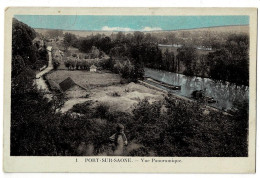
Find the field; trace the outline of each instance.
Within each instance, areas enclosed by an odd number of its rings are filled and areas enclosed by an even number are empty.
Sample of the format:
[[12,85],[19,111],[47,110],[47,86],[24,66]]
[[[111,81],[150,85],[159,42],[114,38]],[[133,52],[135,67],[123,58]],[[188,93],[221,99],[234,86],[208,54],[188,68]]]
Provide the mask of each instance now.
[[108,105],[111,111],[115,111],[126,112],[131,113],[133,108],[138,104],[141,100],[146,99],[151,103],[154,101],[158,101],[163,99],[163,97],[162,92],[157,91],[146,87],[142,85],[134,83],[131,83],[127,84],[121,84],[105,87],[98,87],[91,90],[90,89],[90,94],[89,98],[73,98],[65,102],[64,106],[61,110],[62,112],[66,112],[70,109],[76,104],[85,102],[90,100],[95,102],[94,106],[99,105],[97,104],[103,103]]
[[162,93],[146,87],[142,85],[134,83],[124,84],[120,84],[121,78],[118,74],[109,73],[108,71],[105,71],[98,73],[83,71],[78,71],[80,70],[75,71],[57,70],[47,75],[47,80],[51,80],[58,84],[64,80],[68,77],[72,78],[76,83],[88,89],[90,94],[88,98],[71,98],[66,101],[61,111],[65,112],[72,108],[74,104],[82,103],[89,100],[95,101],[97,103],[105,103],[109,105],[112,110],[120,111],[125,112],[131,112],[135,104],[142,100],[146,98],[151,102],[162,99],[163,98]]
[[91,88],[103,86],[107,86],[117,84],[121,83],[120,82],[121,78],[119,75],[106,72],[93,73],[88,71],[78,70],[73,71],[65,70],[57,70],[47,75],[47,79],[50,80],[51,80],[58,84],[63,81],[67,78],[69,77],[73,79],[75,83],[76,83],[86,88]]

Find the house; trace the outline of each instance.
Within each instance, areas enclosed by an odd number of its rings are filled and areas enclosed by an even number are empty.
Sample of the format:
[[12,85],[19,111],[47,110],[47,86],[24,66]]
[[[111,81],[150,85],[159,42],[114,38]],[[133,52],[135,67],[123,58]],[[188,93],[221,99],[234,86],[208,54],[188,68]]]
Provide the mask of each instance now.
[[48,85],[49,83],[50,90],[58,92],[62,92],[61,88],[60,87],[55,81],[49,80],[48,81]]
[[94,64],[90,66],[90,72],[96,72],[97,70],[97,68]]
[[78,84],[77,84],[69,77],[63,81],[60,84],[59,82],[59,86],[62,92],[65,93],[66,97],[69,98],[77,98],[84,97],[88,94],[87,89],[83,87]]

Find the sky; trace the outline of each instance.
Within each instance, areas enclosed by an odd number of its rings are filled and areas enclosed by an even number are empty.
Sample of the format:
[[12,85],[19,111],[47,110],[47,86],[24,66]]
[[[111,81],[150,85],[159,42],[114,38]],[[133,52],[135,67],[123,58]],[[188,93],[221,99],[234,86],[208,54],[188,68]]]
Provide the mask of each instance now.
[[14,17],[19,20],[34,28],[54,29],[71,30],[103,31],[143,31],[164,30],[168,30],[189,29],[198,28],[219,26],[236,25],[249,25],[249,16],[118,16],[88,15],[23,15],[15,15]]

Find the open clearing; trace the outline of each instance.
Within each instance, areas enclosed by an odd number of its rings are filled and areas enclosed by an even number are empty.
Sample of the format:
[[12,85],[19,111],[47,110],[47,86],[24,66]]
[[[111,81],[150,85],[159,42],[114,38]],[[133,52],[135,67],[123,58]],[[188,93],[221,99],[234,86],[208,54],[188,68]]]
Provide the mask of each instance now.
[[65,79],[69,77],[73,79],[76,83],[86,88],[93,88],[103,86],[107,86],[117,84],[119,84],[121,79],[120,75],[107,72],[92,72],[81,70],[76,70],[72,71],[66,70],[56,70],[58,71],[51,72],[51,73],[47,75],[47,79],[50,80],[51,80],[58,84],[65,80]]
[[[163,98],[162,92],[151,89],[139,84],[133,83],[128,83],[130,84],[126,84],[120,85],[122,84],[105,87],[98,87],[90,90],[90,94],[89,98],[72,98],[66,101],[62,109],[61,108],[61,112],[66,112],[73,107],[73,105],[91,100],[95,102],[96,104],[101,103],[105,103],[109,105],[111,110],[116,111],[129,112],[130,114],[132,110],[136,104],[140,101],[144,99],[148,99],[149,102],[152,102],[162,100]],[[113,96],[114,92],[118,94],[118,96]]]
[[105,103],[109,105],[111,110],[127,112],[131,112],[135,105],[140,101],[146,98],[149,102],[158,101],[163,99],[163,93],[159,91],[152,89],[146,87],[140,84],[132,83],[124,84],[120,84],[121,77],[117,74],[110,73],[106,72],[102,72],[98,73],[85,71],[76,71],[57,70],[47,75],[47,79],[55,82],[58,84],[64,80],[68,77],[70,77],[78,84],[88,89],[89,94],[89,98],[71,98],[67,100],[61,110],[62,113],[66,112],[72,108],[76,104],[91,100],[95,102],[95,104],[101,103]]

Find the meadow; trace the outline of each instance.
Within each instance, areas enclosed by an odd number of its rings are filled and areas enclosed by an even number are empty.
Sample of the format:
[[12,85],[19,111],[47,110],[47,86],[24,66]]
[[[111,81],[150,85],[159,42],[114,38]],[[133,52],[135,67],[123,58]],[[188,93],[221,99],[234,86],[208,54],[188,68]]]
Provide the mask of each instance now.
[[91,88],[96,87],[113,85],[118,84],[120,83],[121,79],[120,75],[111,73],[108,71],[104,71],[96,73],[83,70],[72,70],[74,71],[68,70],[57,70],[52,72],[46,76],[47,80],[51,80],[58,84],[63,81],[67,78],[69,77],[74,80],[74,82],[86,88]]

